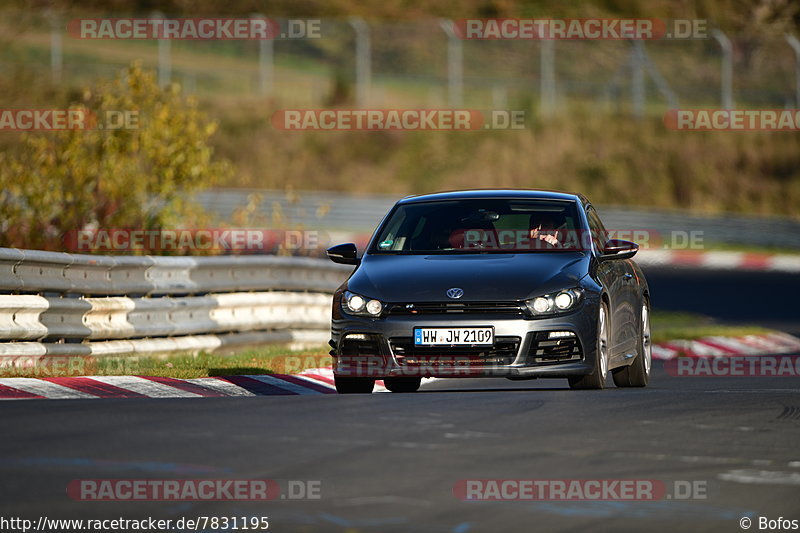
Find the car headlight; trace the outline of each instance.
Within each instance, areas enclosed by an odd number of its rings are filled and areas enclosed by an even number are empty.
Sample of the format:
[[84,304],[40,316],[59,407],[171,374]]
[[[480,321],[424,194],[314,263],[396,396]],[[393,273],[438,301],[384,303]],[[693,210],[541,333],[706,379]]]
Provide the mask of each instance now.
[[526,305],[531,313],[536,317],[568,312],[576,308],[581,299],[583,294],[583,290],[579,288],[572,288],[549,294],[544,295],[525,301]]
[[374,317],[380,316],[384,308],[384,304],[380,300],[367,298],[358,294],[353,293],[346,291],[343,296],[342,301],[342,307],[344,312],[352,315]]

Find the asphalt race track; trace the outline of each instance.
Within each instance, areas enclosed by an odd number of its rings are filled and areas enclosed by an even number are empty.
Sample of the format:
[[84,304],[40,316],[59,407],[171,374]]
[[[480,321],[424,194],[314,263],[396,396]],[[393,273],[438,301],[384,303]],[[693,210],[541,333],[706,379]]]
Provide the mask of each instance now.
[[[758,517],[800,519],[800,388],[796,378],[731,378],[670,377],[656,361],[651,386],[641,390],[568,391],[564,381],[444,380],[428,384],[417,394],[278,396],[244,398],[15,401],[2,403],[3,437],[0,445],[1,515],[34,518],[115,518],[225,516],[269,516],[269,531],[396,532],[599,531],[741,531],[740,518],[750,517],[753,530],[758,530]],[[291,481],[320,481],[320,499],[260,502],[78,502],[67,497],[66,488],[71,479],[184,479],[188,478],[275,479],[284,487]],[[719,285],[705,273],[666,270],[649,273],[656,307],[662,307],[695,310],[733,321],[738,315],[731,305],[713,301],[727,291],[751,304],[762,289],[780,289],[761,305],[740,314],[767,325],[779,322],[799,326],[798,314],[789,303],[779,310],[765,305],[799,293],[797,276],[781,278],[730,272]],[[666,497],[649,501],[461,501],[452,492],[460,479],[614,480],[653,480],[666,488]],[[680,294],[699,294],[705,280],[710,284],[704,293],[687,301]],[[679,489],[692,485],[701,488],[688,495]]]

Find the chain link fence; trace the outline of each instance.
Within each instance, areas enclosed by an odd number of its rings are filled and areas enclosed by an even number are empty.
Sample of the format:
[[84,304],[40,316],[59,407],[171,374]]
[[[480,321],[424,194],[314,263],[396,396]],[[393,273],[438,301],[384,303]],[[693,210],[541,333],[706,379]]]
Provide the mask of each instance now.
[[[356,105],[374,107],[468,107],[482,109],[534,109],[543,105],[548,112],[580,104],[602,111],[661,114],[668,107],[800,108],[800,43],[789,34],[758,38],[723,34],[711,28],[706,39],[636,41],[616,40],[567,41],[519,40],[465,40],[448,33],[451,22],[433,19],[412,21],[366,21],[350,19],[291,20],[277,19],[282,32],[306,33],[302,38],[280,37],[272,41],[198,40],[89,40],[76,38],[67,31],[70,15],[43,11],[3,12],[0,60],[0,75],[10,77],[21,68],[34,70],[38,76],[77,88],[99,77],[110,77],[137,58],[151,68],[158,68],[162,82],[178,82],[190,93],[231,97],[268,97],[280,106],[319,107]],[[160,17],[157,13],[104,13],[96,17]]]

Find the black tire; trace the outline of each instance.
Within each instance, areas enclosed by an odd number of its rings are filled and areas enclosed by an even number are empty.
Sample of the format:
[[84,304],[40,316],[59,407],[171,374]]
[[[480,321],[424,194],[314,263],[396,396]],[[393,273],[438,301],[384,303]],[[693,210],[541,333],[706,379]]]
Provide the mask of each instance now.
[[642,309],[640,315],[640,331],[639,340],[637,346],[637,356],[630,365],[612,370],[614,384],[618,387],[643,387],[647,385],[649,381],[652,359],[650,331],[650,309],[648,299],[643,299]]
[[394,393],[409,393],[416,392],[419,388],[421,384],[421,377],[414,377],[410,378],[384,378],[384,386],[390,391]]
[[610,343],[609,333],[611,330],[609,321],[610,317],[607,304],[603,301],[600,306],[598,313],[597,339],[596,344],[594,368],[592,373],[587,375],[570,377],[568,378],[570,389],[603,389],[607,378]]
[[338,394],[367,394],[372,393],[374,386],[375,380],[374,378],[352,377],[346,377],[334,376],[335,386]]

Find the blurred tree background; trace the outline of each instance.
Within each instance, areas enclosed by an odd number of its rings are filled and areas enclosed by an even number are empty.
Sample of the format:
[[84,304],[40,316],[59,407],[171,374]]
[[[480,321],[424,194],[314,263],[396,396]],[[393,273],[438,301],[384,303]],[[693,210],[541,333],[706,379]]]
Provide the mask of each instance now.
[[[211,0],[8,0],[0,10],[0,109],[85,107],[101,115],[108,110],[139,110],[139,130],[0,133],[0,245],[61,250],[65,231],[91,227],[152,229],[201,226],[205,215],[186,200],[192,192],[211,186],[302,191],[309,189],[401,195],[445,189],[479,187],[525,187],[581,191],[597,203],[684,209],[705,213],[730,212],[800,216],[800,132],[684,132],[667,130],[661,120],[667,104],[650,81],[645,116],[637,118],[630,113],[629,43],[557,43],[558,88],[565,92],[559,112],[548,116],[538,107],[538,43],[465,43],[465,79],[472,84],[465,95],[465,106],[489,110],[497,84],[505,83],[506,108],[526,111],[526,129],[517,131],[439,132],[285,132],[271,127],[271,115],[280,108],[356,107],[354,37],[347,16],[362,16],[372,27],[373,94],[380,107],[426,107],[428,101],[446,107],[447,42],[436,18],[517,17],[705,19],[734,38],[735,94],[739,107],[792,107],[794,59],[783,35],[799,33],[800,3],[795,0],[596,0],[588,2],[477,0],[431,2],[423,0],[231,0],[221,3]],[[269,95],[258,91],[258,42],[171,41],[172,84],[159,87],[154,73],[159,61],[157,42],[87,41],[63,36],[64,75],[51,78],[51,29],[45,19],[57,14],[62,22],[80,16],[150,16],[155,9],[174,17],[250,16],[254,11],[270,17],[321,18],[331,23],[324,39],[275,42],[275,86]],[[681,97],[682,107],[719,107],[720,46],[712,40],[647,44],[648,52]],[[137,64],[110,81],[119,68],[141,58]]]
[[200,227],[206,217],[185,195],[230,178],[232,167],[225,159],[214,159],[208,140],[217,126],[201,113],[196,100],[182,96],[176,84],[160,89],[153,74],[134,64],[114,80],[86,90],[71,108],[86,110],[96,117],[99,124],[104,123],[109,112],[113,115],[121,111],[136,111],[136,121],[130,128],[106,129],[97,128],[23,134],[18,149],[0,154],[0,246],[56,250],[65,249],[69,231],[93,228],[129,228],[153,230],[180,227]]
[[255,12],[264,12],[273,17],[308,17],[317,18],[359,16],[371,19],[411,20],[428,17],[468,18],[473,17],[565,17],[586,18],[607,16],[620,17],[671,18],[698,18],[709,19],[727,31],[736,33],[747,32],[754,35],[764,32],[789,31],[800,25],[800,5],[794,0],[604,0],[578,1],[546,0],[459,0],[455,1],[405,0],[228,0],[221,2],[213,0],[7,0],[7,5],[26,8],[79,9],[98,12],[143,13],[158,10],[170,15],[192,17],[223,15],[245,15]]

